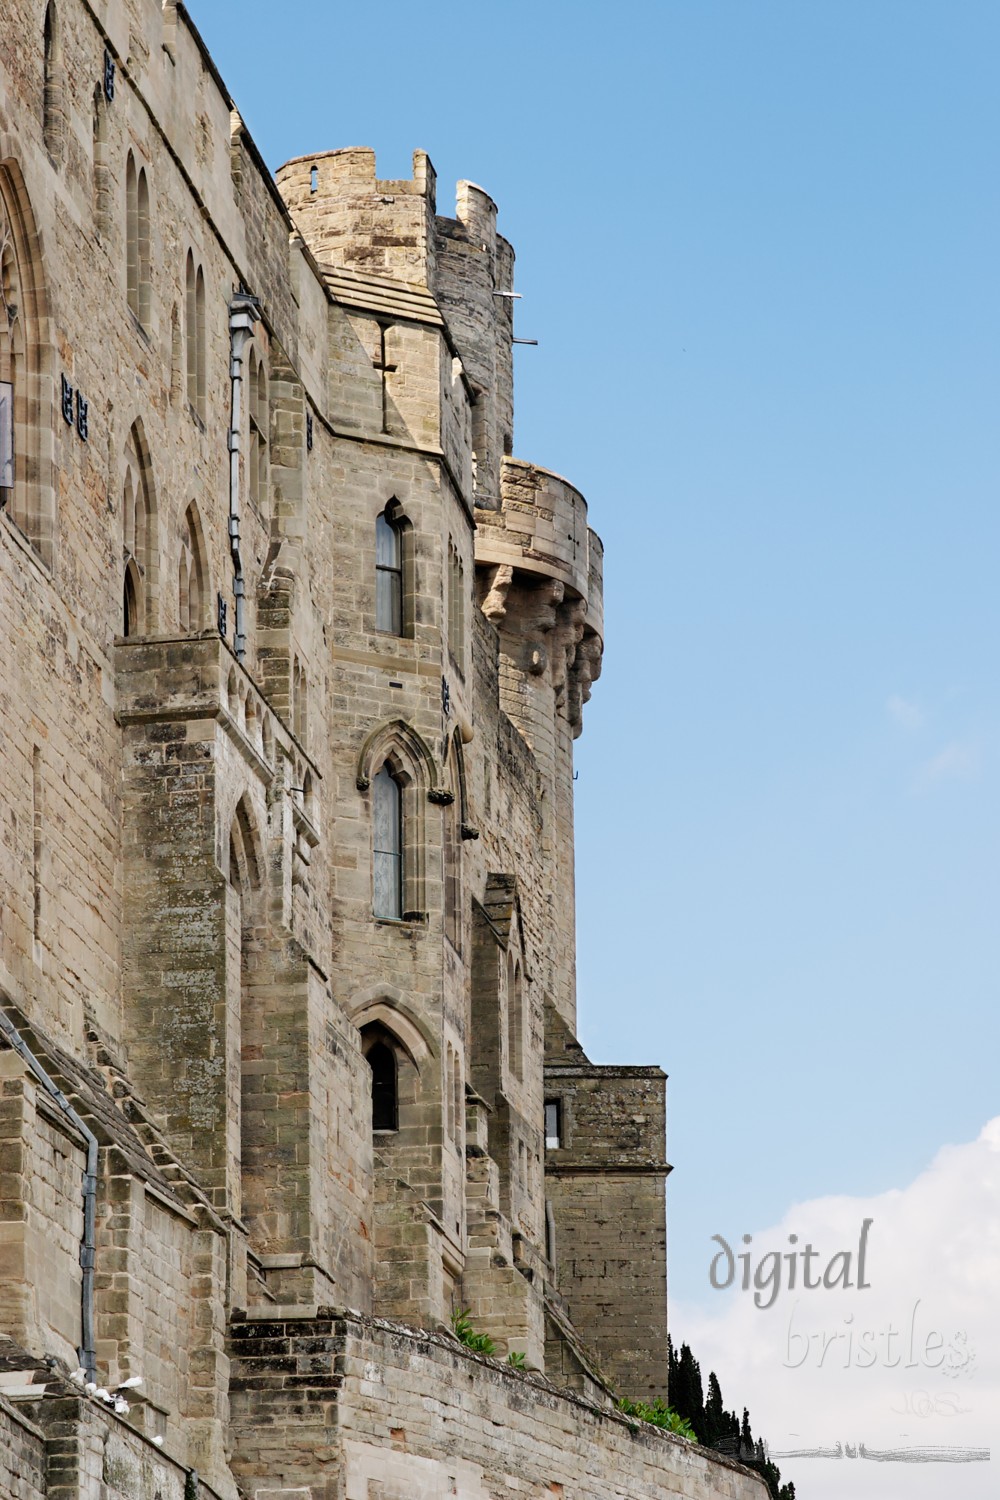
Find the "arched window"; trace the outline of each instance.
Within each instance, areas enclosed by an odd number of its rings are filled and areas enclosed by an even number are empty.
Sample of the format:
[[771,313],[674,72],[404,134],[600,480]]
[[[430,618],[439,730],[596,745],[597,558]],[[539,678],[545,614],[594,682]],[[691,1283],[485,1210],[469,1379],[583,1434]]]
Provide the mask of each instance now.
[[23,530],[27,530],[27,517],[21,493],[15,495],[15,474],[18,467],[15,456],[23,458],[23,442],[26,435],[20,431],[25,394],[25,340],[22,297],[18,264],[5,214],[0,225],[0,382],[0,504],[9,505],[12,517]]
[[388,764],[384,764],[372,780],[373,836],[373,908],[375,916],[400,920],[403,915],[403,889],[404,877],[402,789]]
[[258,358],[255,350],[251,349],[248,371],[250,450],[248,457],[250,498],[257,507],[266,513],[267,508],[269,476],[268,455],[268,402],[267,379],[263,360]]
[[206,411],[206,328],[204,275],[200,265],[196,267],[193,254],[189,249],[187,257],[185,275],[185,340],[187,396],[190,407],[204,419]]
[[207,335],[205,281],[202,267],[198,266],[196,281],[196,407],[203,420],[206,416],[207,406]]
[[208,591],[203,541],[196,508],[192,502],[185,514],[181,535],[178,582],[179,623],[181,630],[195,632],[204,628]]
[[49,336],[41,257],[32,212],[20,172],[12,161],[0,165],[0,510],[4,509],[46,563],[53,562],[56,522],[55,494],[52,485],[52,403],[51,361],[54,342]]
[[523,1076],[523,998],[521,968],[513,954],[508,954],[507,968],[508,1065],[511,1072],[519,1079]]
[[140,624],[141,581],[134,560],[130,559],[126,566],[123,584],[123,608],[122,631],[125,638],[139,634]]
[[457,546],[449,539],[448,597],[447,602],[448,630],[448,644],[451,657],[464,676],[465,664],[465,598],[464,569]]
[[133,152],[129,151],[126,163],[126,248],[127,298],[129,307],[140,323],[145,326],[149,324],[151,305],[150,234],[150,210],[148,185],[145,170],[136,168]]
[[376,1040],[367,1051],[367,1060],[371,1070],[372,1126],[374,1131],[398,1131],[398,1082],[397,1059],[394,1051],[385,1041]]
[[54,0],[49,0],[45,13],[43,28],[44,74],[43,89],[43,134],[46,147],[53,158],[58,158],[61,152],[63,136],[63,116],[61,46],[58,19]]
[[127,299],[130,309],[138,317],[138,295],[139,273],[138,248],[138,189],[137,176],[133,154],[129,150],[126,161],[126,253]]
[[197,357],[196,275],[193,254],[189,249],[187,256],[185,282],[185,340],[187,397],[190,405],[196,409],[198,404]]
[[262,864],[254,822],[245,799],[241,798],[234,815],[230,830],[229,867],[229,880],[232,887],[240,893],[242,901],[246,902],[252,893],[260,888]]
[[126,636],[148,633],[152,629],[155,616],[156,578],[155,511],[148,455],[140,426],[137,422],[131,429],[126,447],[122,503],[123,586],[121,632]]
[[404,529],[398,502],[392,501],[376,519],[376,629],[400,636],[404,634],[404,598],[403,575]]

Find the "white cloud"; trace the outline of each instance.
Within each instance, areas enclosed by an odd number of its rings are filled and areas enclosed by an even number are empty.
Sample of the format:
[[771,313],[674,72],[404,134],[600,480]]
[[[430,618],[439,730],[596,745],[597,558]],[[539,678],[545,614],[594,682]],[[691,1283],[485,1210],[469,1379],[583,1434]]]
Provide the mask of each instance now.
[[922,727],[925,721],[925,715],[920,705],[895,694],[889,697],[886,703],[886,710],[892,720],[902,728],[913,731]]
[[[991,1449],[990,1462],[878,1462],[845,1456],[841,1459],[776,1457],[784,1480],[792,1478],[804,1500],[982,1500],[996,1500],[1000,1438],[1000,1121],[991,1120],[974,1143],[945,1147],[911,1185],[872,1198],[830,1197],[798,1205],[773,1229],[753,1230],[751,1246],[742,1244],[742,1225],[728,1238],[736,1256],[749,1249],[751,1275],[760,1267],[761,1302],[769,1299],[768,1278],[776,1263],[768,1253],[795,1254],[796,1286],[790,1289],[788,1261],[782,1258],[780,1289],[767,1311],[754,1307],[754,1289],[741,1290],[742,1264],[730,1290],[707,1291],[704,1305],[671,1308],[674,1343],[690,1342],[706,1381],[710,1369],[717,1371],[727,1407],[748,1405],[755,1432],[766,1437],[772,1452],[864,1444],[868,1450]],[[802,1251],[810,1243],[818,1253],[809,1264],[814,1282],[838,1252],[851,1252],[851,1280],[856,1281],[860,1229],[871,1218],[866,1259],[867,1289],[802,1288]],[[844,1259],[834,1262],[830,1280],[844,1270]],[[709,1260],[719,1245],[706,1246],[706,1283]]]
[[949,742],[942,750],[919,767],[914,778],[915,790],[928,790],[935,785],[948,780],[969,780],[977,774],[980,766],[980,754],[978,744],[956,741]]

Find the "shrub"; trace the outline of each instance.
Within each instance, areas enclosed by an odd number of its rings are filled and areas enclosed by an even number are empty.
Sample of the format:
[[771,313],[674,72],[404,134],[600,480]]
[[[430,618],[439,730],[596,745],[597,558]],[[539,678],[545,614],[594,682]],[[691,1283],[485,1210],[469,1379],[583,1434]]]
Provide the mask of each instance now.
[[471,1350],[489,1356],[495,1355],[496,1344],[489,1335],[477,1333],[469,1319],[469,1309],[455,1310],[451,1316],[452,1329],[458,1341]]
[[623,1397],[618,1402],[618,1408],[624,1415],[637,1417],[641,1420],[693,1442],[698,1442],[697,1437],[690,1423],[657,1397],[652,1404]]

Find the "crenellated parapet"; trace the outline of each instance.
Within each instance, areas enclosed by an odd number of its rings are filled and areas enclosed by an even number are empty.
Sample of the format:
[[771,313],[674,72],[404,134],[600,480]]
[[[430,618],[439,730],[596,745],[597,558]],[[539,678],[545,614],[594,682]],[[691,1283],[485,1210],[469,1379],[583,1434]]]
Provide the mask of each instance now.
[[[477,510],[476,559],[482,611],[500,631],[509,676],[548,680],[554,690],[557,709],[567,721],[575,738],[582,730],[582,706],[589,698],[592,683],[600,674],[603,645],[603,549],[599,538],[587,524],[587,505],[581,493],[566,480],[548,470],[508,456],[501,467],[501,503],[498,511]],[[508,707],[517,722],[521,719],[514,702]]]

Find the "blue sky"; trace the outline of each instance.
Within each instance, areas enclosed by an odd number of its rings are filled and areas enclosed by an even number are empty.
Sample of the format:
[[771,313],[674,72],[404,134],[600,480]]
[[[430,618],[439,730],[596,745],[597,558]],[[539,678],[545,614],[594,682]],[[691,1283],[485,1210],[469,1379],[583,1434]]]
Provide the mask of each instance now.
[[427,148],[439,172],[439,210],[449,212],[455,179],[472,178],[492,192],[517,253],[517,333],[540,343],[518,351],[516,452],[566,474],[584,490],[606,547],[606,660],[577,750],[580,1035],[596,1061],[661,1062],[669,1073],[671,1293],[707,1304],[710,1239],[777,1222],[792,1203],[833,1193],[870,1194],[907,1183],[944,1143],[971,1141],[997,1109],[1000,870],[997,463],[1000,350],[998,167],[1000,8],[972,0],[669,0],[627,4],[286,6],[277,32],[273,5],[192,0],[192,12],[269,164],[315,149],[370,144],[384,176],[408,175],[411,149]]

